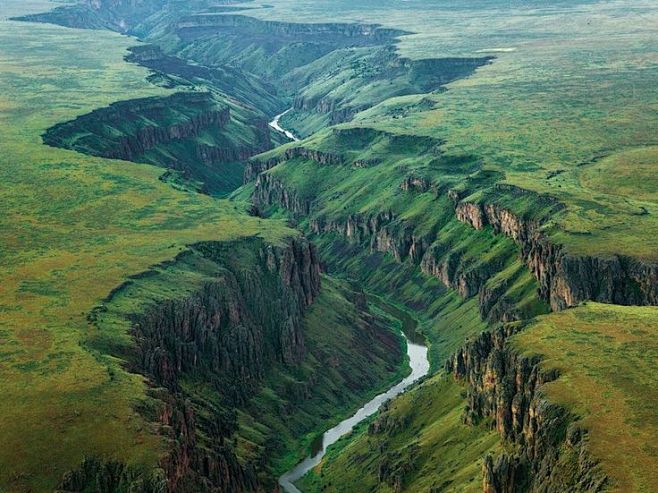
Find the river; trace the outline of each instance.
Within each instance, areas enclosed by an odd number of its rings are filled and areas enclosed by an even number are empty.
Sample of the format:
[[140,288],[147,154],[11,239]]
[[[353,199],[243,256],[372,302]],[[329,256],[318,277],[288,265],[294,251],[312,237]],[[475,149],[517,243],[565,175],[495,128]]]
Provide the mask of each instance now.
[[279,122],[282,117],[294,108],[289,108],[289,109],[275,116],[273,120],[268,124],[273,128],[278,131],[284,133],[287,137],[293,141],[299,141],[300,139],[295,136],[292,132],[281,127]]
[[411,331],[415,329],[415,321],[410,329],[410,317],[393,306],[385,304],[380,300],[376,303],[388,313],[401,321],[405,332],[404,336],[407,343],[407,352],[411,372],[408,376],[385,392],[374,397],[354,414],[326,432],[322,437],[322,445],[319,451],[305,459],[279,478],[279,483],[286,493],[302,493],[293,483],[303,476],[314,467],[320,463],[328,447],[336,442],[340,438],[350,432],[357,424],[378,411],[383,404],[401,393],[422,377],[428,374],[430,366],[427,354],[427,347],[418,341],[418,337]]

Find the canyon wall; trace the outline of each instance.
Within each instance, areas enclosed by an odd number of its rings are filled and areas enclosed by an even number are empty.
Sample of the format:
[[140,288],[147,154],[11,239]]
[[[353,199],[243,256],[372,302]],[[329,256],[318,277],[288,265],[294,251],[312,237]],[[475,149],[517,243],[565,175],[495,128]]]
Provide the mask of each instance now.
[[618,255],[602,256],[571,254],[566,251],[564,247],[550,240],[541,230],[541,221],[524,219],[510,210],[492,203],[480,203],[458,202],[455,211],[457,218],[477,229],[482,229],[490,225],[494,232],[511,238],[520,246],[520,254],[539,282],[541,296],[550,302],[553,309],[558,310],[573,306],[587,300],[624,305],[658,305],[658,264]]
[[260,491],[263,487],[257,474],[258,464],[241,464],[229,439],[237,427],[235,411],[226,410],[218,413],[212,404],[186,389],[180,383],[192,379],[214,388],[233,408],[244,401],[254,392],[265,373],[273,364],[296,365],[302,361],[305,351],[302,323],[304,312],[317,296],[320,288],[320,267],[314,247],[304,240],[294,239],[282,248],[264,244],[257,246],[252,258],[255,262],[244,267],[224,263],[225,252],[232,245],[203,244],[196,247],[206,258],[216,261],[223,267],[215,281],[206,284],[201,291],[183,299],[166,301],[135,317],[133,334],[138,348],[134,361],[134,369],[144,374],[158,387],[165,388],[159,420],[170,441],[170,455],[162,462],[167,478],[167,489],[172,492],[215,491],[227,492]]
[[[448,191],[447,195],[453,203],[454,217],[478,230],[490,228],[493,233],[511,239],[518,247],[518,254],[538,281],[540,297],[548,302],[554,310],[561,310],[588,300],[625,305],[658,305],[658,264],[618,255],[602,256],[571,254],[543,233],[542,226],[544,219],[526,219],[508,209],[493,202],[480,203],[461,201],[460,194]],[[362,242],[369,237],[371,249],[390,253],[400,262],[408,258],[413,262],[419,264],[423,272],[441,278],[447,286],[457,289],[463,297],[479,294],[485,307],[491,302],[493,294],[480,291],[487,279],[503,265],[500,258],[489,270],[454,276],[459,252],[449,252],[450,246],[435,242],[437,230],[428,235],[416,235],[413,225],[397,218],[391,210],[367,215],[350,214],[343,218],[326,219],[316,213],[311,215],[312,197],[303,197],[272,175],[261,172],[277,164],[274,158],[264,162],[251,164],[246,179],[257,175],[254,196],[255,204],[263,208],[280,205],[299,217],[311,216],[308,223],[314,233],[336,232],[354,241]],[[440,190],[421,178],[407,177],[402,182],[400,189],[414,193],[424,193],[428,191],[439,194]],[[498,185],[498,190],[508,194],[531,194],[520,189]],[[553,213],[559,213],[562,207],[556,200],[547,205]],[[290,158],[305,154],[291,149]],[[317,162],[313,151],[304,157]],[[550,201],[550,198],[537,196],[536,200]]]
[[[513,282],[489,283],[492,279],[516,258],[517,252],[511,241],[488,238],[493,253],[486,258],[473,255],[468,248],[453,248],[448,241],[436,241],[440,231],[449,228],[454,217],[451,213],[437,219],[436,225],[428,232],[419,235],[412,224],[400,218],[391,210],[368,214],[353,213],[340,218],[331,218],[315,213],[313,200],[299,195],[295,189],[288,187],[272,173],[262,173],[257,176],[253,196],[256,212],[261,214],[271,206],[285,207],[296,219],[306,219],[309,232],[315,235],[338,234],[353,243],[362,245],[367,251],[391,254],[398,262],[409,262],[419,268],[422,273],[439,279],[447,287],[454,289],[465,299],[477,295],[480,308],[481,318],[493,321],[510,321],[520,319],[524,314],[505,293]],[[423,186],[422,182],[412,178],[404,181],[400,188]]]
[[226,194],[239,186],[244,170],[244,163],[251,157],[272,148],[276,142],[265,119],[250,111],[241,109],[241,115],[235,115],[231,108],[207,92],[180,92],[167,97],[144,98],[116,103],[49,128],[43,136],[44,143],[56,147],[66,148],[96,156],[151,164],[177,171],[200,191],[216,194]]
[[483,466],[483,493],[507,493],[523,491],[538,492],[596,492],[605,490],[608,480],[588,451],[586,433],[566,410],[547,401],[541,391],[541,386],[558,378],[558,371],[542,369],[539,357],[526,357],[518,354],[508,343],[509,338],[523,326],[509,324],[483,333],[452,356],[445,364],[446,372],[467,385],[467,404],[463,418],[467,424],[487,422],[497,431],[505,442],[513,445],[512,451],[504,451],[495,459],[490,456],[486,457]]

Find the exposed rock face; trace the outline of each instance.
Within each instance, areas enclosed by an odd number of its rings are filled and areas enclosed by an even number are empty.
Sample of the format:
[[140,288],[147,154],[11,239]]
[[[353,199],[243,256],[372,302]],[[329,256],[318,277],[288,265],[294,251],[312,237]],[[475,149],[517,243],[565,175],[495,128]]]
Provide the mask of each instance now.
[[245,184],[258,178],[260,174],[283,162],[297,158],[302,158],[310,160],[322,165],[341,165],[346,164],[347,160],[343,156],[333,153],[327,153],[322,151],[300,147],[293,147],[288,149],[281,155],[264,161],[256,159],[249,161],[245,168],[244,177]]
[[419,193],[423,193],[429,190],[431,186],[429,179],[423,177],[411,176],[407,176],[403,181],[399,187],[404,191],[411,191]]
[[375,44],[387,40],[391,40],[400,35],[406,34],[404,31],[384,28],[374,24],[340,23],[313,23],[309,24],[259,20],[255,18],[242,15],[192,15],[181,19],[177,24],[178,33],[184,36],[200,36],[207,33],[207,29],[212,28],[217,31],[233,34],[248,32],[283,37],[289,37],[296,38],[303,35],[305,41],[312,37],[317,37],[321,43],[329,43],[350,46]]
[[[180,93],[164,98],[147,98],[112,104],[108,107],[95,110],[72,121],[59,124],[47,130],[43,137],[45,143],[52,146],[71,148],[103,157],[134,161],[156,146],[173,141],[179,141],[198,136],[202,130],[211,128],[222,129],[231,119],[230,108],[217,108],[209,94],[199,93]],[[167,125],[165,120],[171,117],[171,111],[194,112],[189,116],[181,116],[181,121]],[[114,132],[108,132],[107,127],[117,128]],[[76,135],[84,130],[86,135],[80,137]],[[155,125],[154,122],[163,121],[163,124]]]
[[[305,310],[320,292],[320,268],[315,248],[305,240],[294,239],[284,247],[261,245],[256,254],[256,264],[247,268],[224,263],[216,281],[206,284],[202,290],[183,299],[164,302],[135,317],[133,334],[139,350],[134,358],[135,369],[149,377],[152,383],[164,389],[155,393],[163,403],[158,417],[170,440],[170,454],[161,464],[166,473],[168,491],[177,492],[210,491],[227,492],[258,491],[261,487],[256,471],[257,464],[240,464],[229,440],[237,425],[235,415],[219,415],[205,401],[191,401],[181,382],[192,377],[211,385],[229,402],[240,403],[250,396],[269,367],[275,362],[296,366],[305,355],[302,319]],[[208,258],[222,263],[222,250],[228,246],[208,243],[195,247]]]
[[143,493],[161,493],[165,491],[166,481],[160,472],[156,471],[149,475],[145,476],[138,470],[122,463],[112,461],[106,462],[96,459],[90,458],[84,460],[79,468],[66,474],[56,491],[60,493],[75,493],[87,491],[90,485],[94,485],[94,491],[101,493],[114,493],[120,491],[127,491]]
[[145,126],[139,129],[135,134],[124,136],[119,139],[117,147],[105,150],[103,157],[120,159],[131,161],[158,145],[175,140],[180,140],[199,135],[201,130],[210,127],[223,128],[230,120],[230,109],[226,109],[202,113],[191,118],[186,122],[163,127],[153,126]]
[[608,480],[588,453],[586,436],[564,409],[549,403],[541,394],[541,385],[558,378],[557,371],[542,371],[538,357],[521,357],[507,345],[507,339],[521,328],[517,325],[508,324],[491,332],[486,332],[466,345],[446,362],[445,371],[467,384],[467,406],[464,416],[465,423],[473,423],[490,419],[492,427],[498,431],[503,439],[518,446],[517,453],[504,453],[495,461],[490,457],[486,457],[483,468],[483,491],[497,493],[524,491],[551,492],[601,492]]
[[541,224],[536,221],[527,221],[508,210],[495,204],[481,204],[460,202],[456,206],[456,215],[459,220],[467,223],[479,230],[490,224],[495,233],[503,234],[513,239],[520,247],[521,256],[540,283],[540,295],[549,301],[553,309],[557,310],[576,305],[583,301],[587,300],[626,305],[658,305],[658,264],[647,263],[640,260],[617,255],[608,257],[579,255],[573,255],[566,252],[563,247],[552,242],[540,231]]
[[294,191],[288,189],[274,176],[267,173],[259,174],[256,181],[253,198],[255,206],[258,208],[274,204],[278,204],[297,215],[306,215],[310,213],[311,207],[311,201],[301,197]]

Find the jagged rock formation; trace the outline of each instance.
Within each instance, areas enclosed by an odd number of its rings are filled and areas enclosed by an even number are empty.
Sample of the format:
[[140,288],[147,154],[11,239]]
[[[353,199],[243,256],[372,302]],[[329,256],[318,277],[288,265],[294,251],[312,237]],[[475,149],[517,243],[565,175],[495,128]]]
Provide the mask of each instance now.
[[488,419],[492,428],[497,430],[504,440],[515,445],[515,452],[504,452],[495,460],[490,456],[485,459],[483,466],[483,492],[488,493],[500,493],[524,491],[541,492],[602,492],[609,480],[588,453],[586,435],[572,416],[564,409],[548,402],[541,394],[542,385],[559,377],[557,371],[546,371],[541,368],[539,358],[519,356],[509,345],[508,339],[523,326],[507,324],[491,332],[485,332],[466,345],[446,362],[445,371],[467,385],[467,407],[464,414],[465,422],[471,424]]
[[[453,202],[455,218],[480,231],[490,226],[493,233],[503,235],[517,243],[521,257],[539,283],[539,296],[549,302],[553,310],[560,310],[588,300],[625,305],[658,305],[658,264],[618,255],[607,257],[569,254],[564,247],[554,242],[543,232],[542,225],[545,219],[560,212],[564,206],[550,197],[533,195],[533,199],[549,211],[545,216],[526,219],[493,201],[471,202],[461,199],[466,193],[449,189],[446,196]],[[389,211],[362,217],[355,215],[330,220],[316,215],[308,221],[315,234],[332,231],[362,243],[366,235],[372,238],[371,249],[391,253],[399,262],[408,258],[420,265],[424,272],[441,278],[447,286],[458,289],[463,296],[470,296],[479,292],[490,275],[504,263],[502,258],[495,262],[490,271],[478,274],[474,272],[456,279],[454,275],[455,255],[448,261],[436,262],[437,252],[439,257],[450,249],[449,245],[432,246],[435,240],[431,235],[417,236],[413,226],[397,219]],[[295,151],[287,155],[252,164],[245,178],[257,177],[254,199],[257,206],[266,207],[279,204],[299,217],[309,215],[313,197],[300,198],[298,193],[263,171],[299,155],[317,162],[314,152],[303,153]],[[400,189],[416,193],[441,192],[425,179],[407,176],[402,183]],[[531,193],[514,187],[495,185],[496,193],[514,196]],[[502,289],[500,284],[496,290],[480,293],[485,308]]]
[[419,267],[424,274],[440,279],[445,286],[457,290],[462,297],[478,296],[482,319],[505,321],[519,320],[524,313],[513,305],[515,301],[505,295],[511,284],[511,279],[492,284],[488,281],[513,261],[517,254],[511,243],[491,245],[493,254],[484,259],[470,256],[467,250],[454,249],[449,243],[437,239],[442,227],[448,227],[450,218],[438,218],[435,228],[428,233],[416,234],[412,224],[396,216],[391,210],[370,214],[350,214],[343,218],[331,218],[316,214],[313,199],[300,196],[294,189],[287,187],[271,173],[261,173],[257,177],[252,197],[258,214],[272,206],[282,206],[298,219],[307,218],[309,231],[315,235],[336,233],[351,242],[362,245],[371,252],[380,252],[390,254],[399,262],[407,261]]
[[311,201],[299,197],[296,192],[285,187],[281,182],[271,175],[264,173],[257,176],[254,192],[254,204],[257,210],[261,205],[268,204],[279,204],[286,209],[301,215],[310,213],[311,209]]
[[[109,493],[117,491],[190,493],[201,491],[229,493],[265,491],[272,487],[275,479],[263,473],[268,457],[247,461],[240,460],[233,437],[238,429],[237,410],[257,392],[267,373],[275,367],[297,368],[306,355],[303,321],[308,307],[316,300],[320,290],[320,266],[315,247],[303,238],[290,238],[277,247],[255,238],[227,243],[200,243],[163,266],[207,264],[213,277],[194,291],[179,298],[163,300],[131,316],[134,347],[126,350],[129,369],[147,377],[151,387],[151,400],[138,410],[150,421],[156,422],[167,441],[168,454],[163,458],[157,470],[139,470],[124,464],[90,458],[64,478],[60,486],[61,491],[100,491]],[[90,320],[94,324],[123,291],[143,279],[158,277],[154,269],[130,280],[112,292]],[[291,396],[308,392],[290,385]]]
[[293,366],[301,361],[305,353],[302,319],[305,310],[318,295],[320,284],[320,268],[314,246],[302,240],[290,240],[285,247],[259,246],[254,256],[255,264],[243,268],[223,262],[223,253],[232,245],[201,244],[196,247],[207,258],[221,263],[224,267],[214,282],[206,284],[201,291],[183,299],[164,302],[135,317],[134,334],[138,349],[134,362],[135,369],[147,375],[154,384],[167,390],[159,419],[170,438],[172,451],[164,463],[169,491],[219,491],[226,492],[255,491],[259,489],[255,464],[240,464],[231,446],[227,442],[236,427],[235,416],[218,415],[202,401],[192,401],[181,383],[192,376],[215,388],[226,399],[236,404],[244,401],[256,389],[266,370],[274,361]]

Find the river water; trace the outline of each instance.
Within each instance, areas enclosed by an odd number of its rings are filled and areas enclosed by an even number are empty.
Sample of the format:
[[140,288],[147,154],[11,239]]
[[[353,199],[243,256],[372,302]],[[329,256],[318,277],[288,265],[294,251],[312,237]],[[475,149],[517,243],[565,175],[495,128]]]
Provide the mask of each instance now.
[[295,136],[291,131],[285,129],[280,126],[280,118],[292,110],[294,108],[289,108],[289,109],[280,114],[275,116],[273,120],[268,124],[276,130],[283,133],[290,139],[294,141],[299,141],[300,139]]
[[[312,456],[308,457],[280,477],[278,482],[286,493],[302,493],[293,483],[299,479],[319,463],[325,454],[328,447],[336,442],[340,438],[350,432],[357,424],[378,411],[383,404],[401,393],[422,377],[428,374],[430,368],[426,346],[410,341],[408,337],[404,335],[407,342],[407,352],[411,372],[408,376],[385,392],[374,397],[354,414],[323,434],[321,449]],[[412,337],[415,341],[417,338]]]

